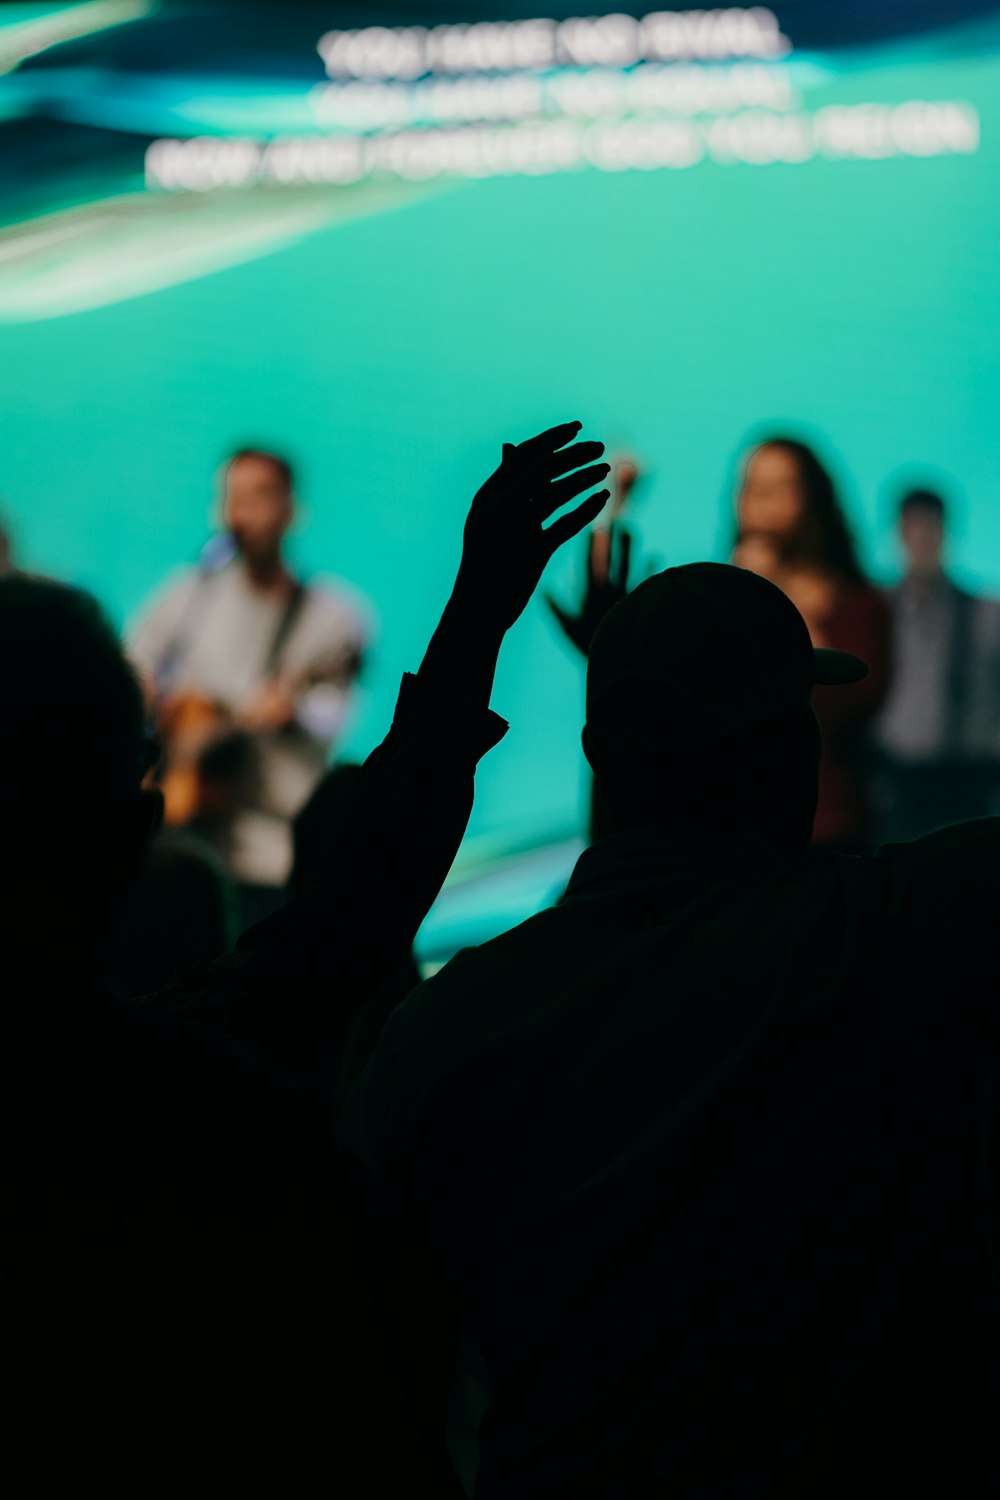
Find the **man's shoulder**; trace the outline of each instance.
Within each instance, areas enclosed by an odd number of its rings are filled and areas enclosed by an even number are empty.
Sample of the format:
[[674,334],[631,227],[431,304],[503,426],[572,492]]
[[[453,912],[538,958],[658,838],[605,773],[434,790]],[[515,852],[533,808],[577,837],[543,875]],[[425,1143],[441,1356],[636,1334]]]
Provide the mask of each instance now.
[[183,565],[170,572],[161,586],[156,597],[169,599],[189,597],[193,593],[213,583],[217,586],[227,578],[225,572],[212,573],[195,566]]
[[132,619],[133,632],[141,629],[149,619],[163,612],[176,612],[185,608],[205,576],[200,569],[188,565],[172,571],[149,596],[144,599]]
[[434,1100],[468,1069],[470,1058],[483,1058],[510,1041],[536,1017],[541,996],[533,959],[543,944],[550,956],[546,972],[551,972],[565,914],[558,908],[544,911],[489,942],[459,951],[433,976],[421,983],[392,1013],[370,1061],[349,1095],[339,1128],[340,1138],[353,1152],[380,1152],[382,1135],[398,1136],[403,1122],[425,1114]]
[[992,638],[1000,634],[1000,599],[988,595],[972,596],[976,622],[982,633]]
[[482,991],[506,989],[505,977],[512,966],[524,965],[526,953],[531,951],[541,942],[548,942],[566,920],[561,908],[549,908],[530,917],[488,941],[461,949],[452,956],[437,973],[423,983],[415,994],[425,992],[441,1004],[450,1003],[453,996],[467,993],[469,984],[475,984]]
[[340,616],[346,613],[360,615],[368,609],[367,601],[361,593],[345,581],[328,575],[303,579],[304,605],[319,616],[330,617]]
[[574,942],[567,929],[574,923],[573,913],[561,906],[542,911],[488,942],[460,950],[438,972],[418,986],[392,1016],[387,1028],[396,1051],[420,1069],[422,1056],[443,1060],[461,1055],[467,1048],[481,1045],[499,1028],[515,1025],[520,1013],[538,1013],[538,959],[544,954],[546,970],[561,968],[556,955]]
[[993,911],[1000,879],[1000,818],[984,818],[948,826],[914,841],[881,846],[872,863],[887,910],[921,925],[925,936],[941,924],[946,924],[953,930],[980,924],[987,909]]
[[303,622],[318,634],[348,634],[366,640],[372,633],[369,605],[359,592],[339,579],[321,578],[308,580],[304,585]]

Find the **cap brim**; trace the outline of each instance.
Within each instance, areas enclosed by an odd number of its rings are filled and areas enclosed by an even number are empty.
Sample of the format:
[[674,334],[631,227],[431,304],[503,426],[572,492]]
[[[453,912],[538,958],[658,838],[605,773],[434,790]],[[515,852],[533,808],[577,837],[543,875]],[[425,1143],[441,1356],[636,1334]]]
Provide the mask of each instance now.
[[813,653],[815,666],[814,684],[819,685],[848,685],[862,680],[869,674],[869,668],[863,660],[854,654],[829,648],[815,648]]

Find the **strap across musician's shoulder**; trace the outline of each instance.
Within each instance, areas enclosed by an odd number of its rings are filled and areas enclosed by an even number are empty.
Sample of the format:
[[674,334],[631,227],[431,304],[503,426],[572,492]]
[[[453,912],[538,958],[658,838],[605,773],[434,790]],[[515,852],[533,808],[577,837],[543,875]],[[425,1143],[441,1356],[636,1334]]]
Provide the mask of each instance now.
[[[232,567],[234,559],[230,557],[221,562],[203,562],[196,573],[190,599],[182,621],[164,653],[156,675],[159,682],[166,685],[191,646],[203,621],[205,612],[220,580]],[[281,658],[309,592],[305,583],[298,579],[294,579],[268,650],[264,666],[264,676],[272,676],[279,667]]]
[[265,667],[265,676],[271,676],[278,670],[285,648],[299,618],[308,594],[308,589],[304,582],[297,578],[292,581],[292,587],[269,649]]

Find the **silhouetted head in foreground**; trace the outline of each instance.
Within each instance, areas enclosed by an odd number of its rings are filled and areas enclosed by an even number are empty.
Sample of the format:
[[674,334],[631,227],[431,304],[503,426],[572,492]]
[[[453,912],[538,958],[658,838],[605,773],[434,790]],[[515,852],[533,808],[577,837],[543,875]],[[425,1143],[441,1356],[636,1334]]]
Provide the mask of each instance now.
[[160,815],[160,795],[139,789],[150,758],[140,689],[115,637],[92,598],[74,589],[21,576],[0,579],[0,654],[4,676],[4,712],[0,733],[0,826],[4,831],[0,868],[0,940],[9,948],[31,949],[40,963],[94,951],[111,926],[111,920],[139,867],[146,842]]
[[857,682],[868,670],[857,657],[838,651],[813,649],[803,618],[781,589],[752,573],[726,564],[701,563],[670,569],[647,580],[610,611],[595,635],[589,658],[584,749],[619,828],[655,825],[686,843],[708,835],[734,839],[740,832],[762,836],[787,859],[797,858],[808,847],[816,806],[821,734],[809,699],[813,685]]
[[154,840],[129,898],[110,958],[110,975],[128,995],[139,996],[153,992],[190,967],[216,959],[230,951],[238,935],[236,882],[213,852],[182,831],[168,830]]

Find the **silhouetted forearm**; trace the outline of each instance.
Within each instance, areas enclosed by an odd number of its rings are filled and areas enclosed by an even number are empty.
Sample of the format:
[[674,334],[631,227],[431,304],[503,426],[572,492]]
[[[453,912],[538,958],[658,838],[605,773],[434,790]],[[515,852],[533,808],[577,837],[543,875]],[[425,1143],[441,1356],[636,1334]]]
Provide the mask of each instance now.
[[491,699],[497,662],[506,630],[474,598],[471,588],[464,584],[460,575],[425,653],[418,676],[426,686],[459,698],[469,708],[487,709]]

